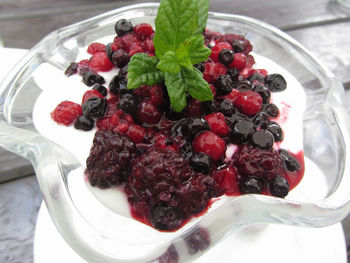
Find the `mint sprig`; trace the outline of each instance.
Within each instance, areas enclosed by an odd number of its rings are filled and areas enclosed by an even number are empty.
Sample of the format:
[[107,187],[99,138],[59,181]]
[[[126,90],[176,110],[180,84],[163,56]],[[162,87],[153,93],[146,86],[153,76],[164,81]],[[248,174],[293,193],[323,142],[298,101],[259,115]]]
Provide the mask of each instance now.
[[156,57],[151,57],[145,54],[135,54],[129,63],[128,72],[128,89],[133,89],[143,85],[153,85],[165,81],[171,104],[174,110],[178,112],[182,111],[187,105],[186,98],[187,93],[193,97],[201,101],[213,100],[213,95],[208,84],[203,78],[202,73],[193,66],[194,65],[207,60],[212,51],[204,45],[204,39],[202,33],[206,26],[209,6],[209,0],[162,0],[159,7],[155,22],[155,31],[154,42]]

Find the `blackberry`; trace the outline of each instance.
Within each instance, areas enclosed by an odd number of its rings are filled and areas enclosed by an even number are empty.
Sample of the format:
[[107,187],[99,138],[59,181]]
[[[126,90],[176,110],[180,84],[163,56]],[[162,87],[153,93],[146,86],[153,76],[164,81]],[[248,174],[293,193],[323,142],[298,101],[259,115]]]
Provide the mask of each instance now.
[[133,27],[132,23],[125,19],[120,19],[122,20],[118,20],[115,25],[115,31],[118,36],[121,36],[125,34],[133,31]]
[[196,153],[190,158],[189,162],[194,171],[198,173],[207,174],[211,173],[211,172],[213,168],[213,161],[211,157],[203,153]]
[[119,68],[121,68],[128,64],[130,60],[130,58],[129,54],[125,51],[121,49],[114,51],[112,55],[112,60],[111,60],[113,64]]
[[285,90],[287,86],[287,84],[283,76],[279,74],[270,74],[265,77],[265,82],[270,91],[275,92],[279,92]]
[[183,219],[181,215],[181,211],[176,207],[158,205],[154,207],[151,211],[150,218],[151,223],[154,228],[161,230],[172,230],[176,229],[180,227]]
[[113,186],[119,185],[127,180],[130,172],[130,163],[133,157],[136,148],[133,142],[126,137],[108,130],[100,130],[95,133],[92,149],[90,150],[90,154],[86,162],[87,167],[86,174],[92,186],[97,186],[101,188],[107,188]]
[[216,91],[218,96],[223,96],[229,94],[232,90],[233,86],[233,82],[230,76],[226,75],[221,75],[217,80],[215,86],[217,89]]
[[106,97],[107,95],[107,91],[106,87],[100,84],[96,84],[93,88],[93,89],[98,91],[103,97]]
[[104,97],[103,99],[96,97],[92,97],[87,100],[84,103],[82,107],[83,113],[86,117],[103,117],[103,116],[106,111],[108,104],[107,105],[107,101]]
[[137,110],[139,103],[138,97],[134,94],[130,93],[127,93],[122,95],[119,102],[118,103],[118,107],[127,113],[133,113]]
[[289,193],[289,184],[287,180],[283,177],[281,176],[277,176],[274,180],[269,183],[269,187],[270,193],[274,196],[278,197],[283,198]]
[[90,118],[83,115],[81,115],[75,120],[74,125],[75,128],[78,129],[86,131],[92,130],[94,126],[94,120]]
[[219,61],[220,62],[224,64],[224,65],[228,65],[231,64],[234,58],[233,55],[233,51],[229,49],[222,49],[220,52],[218,57]]

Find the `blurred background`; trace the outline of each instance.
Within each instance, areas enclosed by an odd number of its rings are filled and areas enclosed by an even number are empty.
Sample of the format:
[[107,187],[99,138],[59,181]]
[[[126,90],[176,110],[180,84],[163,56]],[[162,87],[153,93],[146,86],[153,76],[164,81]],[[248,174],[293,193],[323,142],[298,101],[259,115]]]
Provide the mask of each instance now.
[[[343,84],[346,89],[346,98],[349,103],[348,112],[350,112],[350,54],[350,11],[334,1],[324,0],[307,1],[303,0],[211,0],[210,10],[253,17],[278,27],[307,47]],[[0,149],[0,262],[33,262],[33,237],[37,215],[42,199],[31,165],[26,161],[12,154]],[[7,48],[30,49],[45,36],[54,30],[122,6],[147,1],[134,1],[102,0],[98,1],[86,0],[15,0],[0,0],[0,45]],[[348,248],[350,244],[350,219],[348,218],[343,221]]]

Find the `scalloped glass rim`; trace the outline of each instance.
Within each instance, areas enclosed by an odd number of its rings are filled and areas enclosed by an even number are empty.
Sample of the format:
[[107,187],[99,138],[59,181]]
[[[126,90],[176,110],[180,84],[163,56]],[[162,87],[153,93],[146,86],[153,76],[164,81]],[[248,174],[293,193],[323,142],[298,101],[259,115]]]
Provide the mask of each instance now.
[[[223,32],[242,33],[254,43],[255,52],[264,55],[277,62],[288,60],[283,66],[302,82],[308,98],[308,106],[304,114],[305,155],[317,163],[323,171],[332,176],[327,177],[328,189],[327,194],[321,199],[311,203],[305,203],[259,195],[244,195],[225,201],[212,213],[206,214],[194,225],[184,231],[180,231],[172,240],[162,241],[151,248],[149,254],[138,257],[122,258],[114,248],[121,250],[131,248],[134,244],[124,244],[122,240],[110,240],[97,231],[97,227],[86,220],[72,199],[67,180],[68,173],[80,168],[74,157],[36,132],[31,119],[31,108],[35,102],[36,90],[31,78],[36,69],[44,62],[64,70],[70,61],[74,61],[78,51],[77,46],[84,46],[99,36],[111,35],[113,31],[112,22],[122,18],[130,18],[134,23],[151,21],[155,15],[158,4],[148,3],[123,7],[61,29],[51,33],[35,46],[15,67],[4,80],[1,86],[1,99],[2,120],[0,124],[0,145],[32,161],[49,212],[58,229],[67,242],[85,259],[101,262],[149,262],[160,256],[170,243],[177,247],[183,248],[185,237],[196,231],[197,227],[215,227],[215,234],[211,236],[211,247],[240,226],[256,223],[279,223],[313,227],[326,226],[340,221],[347,215],[350,209],[350,174],[347,150],[349,146],[349,120],[343,105],[343,88],[333,75],[319,64],[316,59],[297,42],[279,30],[261,21],[237,15],[222,14],[210,12],[208,22],[208,28]],[[323,125],[332,144],[337,144],[330,149],[335,153],[331,158],[335,164],[324,163],[324,153],[315,152],[308,139],[316,140],[320,139],[313,128]],[[181,252],[179,262],[192,261],[205,252],[183,256],[183,250],[177,250]],[[17,111],[18,99],[26,97],[28,106],[22,113]]]

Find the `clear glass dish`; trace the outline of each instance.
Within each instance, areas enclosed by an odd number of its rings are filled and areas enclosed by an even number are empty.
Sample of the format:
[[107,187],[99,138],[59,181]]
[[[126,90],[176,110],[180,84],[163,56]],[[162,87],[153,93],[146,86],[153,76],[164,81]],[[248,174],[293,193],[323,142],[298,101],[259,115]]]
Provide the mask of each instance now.
[[[39,134],[34,125],[32,112],[36,101],[43,90],[36,78],[46,73],[39,69],[44,65],[60,70],[60,75],[70,63],[76,60],[80,49],[97,39],[114,35],[114,22],[122,18],[130,19],[134,24],[142,22],[153,23],[157,10],[158,4],[148,3],[124,7],[55,31],[46,37],[33,48],[28,53],[12,70],[2,83],[0,88],[1,98],[0,145],[5,148],[31,161],[35,170],[45,202],[52,218],[59,231],[67,242],[77,253],[90,262],[171,262],[178,254],[178,262],[190,262],[207,252],[211,248],[240,227],[256,223],[276,223],[309,227],[322,227],[341,221],[350,211],[350,166],[348,150],[350,146],[349,128],[349,119],[344,108],[344,89],[331,73],[321,66],[314,57],[292,38],[275,28],[260,21],[242,16],[214,13],[210,13],[207,28],[217,31],[244,34],[254,46],[254,52],[275,62],[291,73],[302,85],[307,96],[306,107],[303,117],[305,172],[304,180],[311,182],[298,189],[299,196],[291,195],[284,199],[261,195],[245,195],[223,199],[219,204],[197,219],[174,233],[159,232],[131,219],[113,213],[104,206],[86,190],[83,177],[83,166],[70,152]],[[211,239],[199,239],[196,249],[189,249],[189,240],[204,229],[209,235]],[[56,76],[49,76],[53,81]]]

